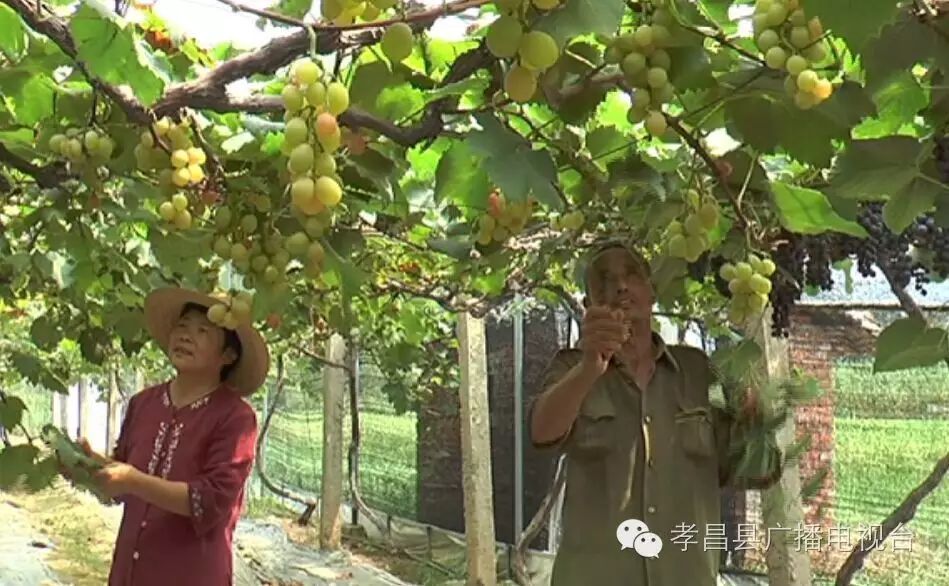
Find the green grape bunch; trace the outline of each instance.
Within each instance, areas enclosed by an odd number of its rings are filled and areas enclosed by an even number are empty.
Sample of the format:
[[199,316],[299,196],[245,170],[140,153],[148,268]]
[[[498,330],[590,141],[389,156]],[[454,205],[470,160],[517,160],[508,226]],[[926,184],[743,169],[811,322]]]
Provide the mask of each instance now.
[[605,62],[619,66],[626,82],[631,88],[631,106],[627,115],[630,122],[636,124],[643,122],[647,131],[654,136],[661,136],[667,131],[668,123],[662,108],[675,97],[675,88],[669,77],[673,59],[667,51],[677,24],[672,15],[666,8],[655,9],[645,22],[630,32],[610,40],[604,54]]
[[694,190],[690,190],[688,195],[689,211],[683,221],[673,220],[667,228],[665,244],[669,255],[676,258],[682,258],[689,262],[694,262],[711,247],[709,232],[717,227],[721,216],[720,208],[713,198],[707,198],[703,201],[698,192]]
[[740,326],[748,321],[761,315],[768,303],[768,297],[772,289],[772,283],[770,278],[776,270],[776,266],[770,258],[762,258],[751,253],[746,261],[735,264],[727,263],[721,266],[719,273],[722,279],[728,282],[728,287],[731,297],[728,316],[735,325]]
[[809,19],[797,0],[757,0],[753,17],[753,25],[756,43],[769,68],[787,72],[789,76],[785,80],[785,88],[797,107],[803,110],[810,109],[828,99],[833,94],[833,86],[830,80],[820,76],[814,67],[827,59],[828,53],[823,38],[824,31],[819,17]]
[[88,163],[98,166],[107,163],[111,158],[116,145],[115,141],[104,133],[91,128],[84,132],[77,128],[68,128],[65,133],[57,133],[50,137],[48,145],[52,152],[64,158],[72,164],[78,165]]
[[[170,195],[181,189],[200,184],[205,180],[206,176],[203,166],[207,160],[207,155],[204,150],[194,145],[189,132],[190,123],[186,120],[176,124],[166,117],[159,120],[153,124],[152,130],[146,130],[141,133],[139,144],[133,149],[138,167],[144,172],[159,170],[159,185],[166,194]],[[156,136],[170,144],[171,153],[166,153],[155,141]]]
[[561,50],[554,38],[546,32],[528,29],[527,23],[531,20],[529,11],[534,10],[544,11],[554,9],[560,5],[560,0],[497,0],[496,4],[501,14],[488,28],[485,38],[485,45],[494,56],[501,59],[517,59],[507,71],[503,83],[504,91],[511,100],[520,103],[530,102],[537,92],[540,75],[552,67],[560,59]]
[[348,89],[342,83],[334,81],[327,84],[322,80],[323,72],[317,63],[308,58],[302,58],[293,63],[289,72],[289,79],[282,92],[286,125],[284,135],[283,153],[288,157],[287,168],[289,175],[288,188],[293,208],[305,216],[315,216],[336,207],[342,200],[342,180],[337,171],[337,162],[334,155],[342,145],[342,136],[337,117],[349,108],[350,99]]

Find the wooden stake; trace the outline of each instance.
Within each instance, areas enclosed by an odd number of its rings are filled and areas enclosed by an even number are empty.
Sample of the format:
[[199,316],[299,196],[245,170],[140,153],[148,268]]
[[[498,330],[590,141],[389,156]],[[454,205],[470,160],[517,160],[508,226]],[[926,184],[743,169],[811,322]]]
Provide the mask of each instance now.
[[[335,550],[340,548],[342,523],[341,510],[343,490],[343,425],[345,388],[347,380],[346,372],[338,368],[326,366],[323,370],[323,443],[321,497],[320,504],[320,539],[322,548]],[[327,360],[337,363],[345,363],[346,347],[343,339],[339,334],[335,334],[329,339]]]

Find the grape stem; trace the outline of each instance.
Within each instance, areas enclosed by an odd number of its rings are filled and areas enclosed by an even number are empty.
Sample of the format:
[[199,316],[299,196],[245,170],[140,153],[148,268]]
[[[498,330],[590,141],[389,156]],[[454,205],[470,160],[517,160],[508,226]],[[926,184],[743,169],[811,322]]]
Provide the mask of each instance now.
[[695,26],[680,23],[681,27],[689,31],[714,41],[740,54],[750,60],[760,64],[766,66],[765,61],[759,56],[755,55],[732,42],[720,29],[713,32],[704,30]]
[[741,208],[740,203],[737,199],[728,182],[728,179],[723,170],[716,162],[711,155],[693,135],[685,129],[678,118],[671,116],[667,116],[667,120],[668,126],[674,130],[703,160],[709,168],[713,175],[716,177],[732,203],[740,228],[748,228],[749,224]]

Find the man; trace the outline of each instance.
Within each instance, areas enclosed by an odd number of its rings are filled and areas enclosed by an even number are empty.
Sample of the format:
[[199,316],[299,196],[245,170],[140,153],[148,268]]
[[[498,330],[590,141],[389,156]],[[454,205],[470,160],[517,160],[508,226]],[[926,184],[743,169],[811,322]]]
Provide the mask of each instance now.
[[[537,447],[557,447],[567,454],[567,472],[562,541],[553,567],[552,586],[612,585],[685,586],[715,585],[724,543],[706,547],[706,526],[721,524],[719,487],[734,480],[727,454],[733,420],[724,412],[709,405],[709,389],[713,377],[707,357],[699,349],[666,345],[652,330],[652,307],[655,302],[648,265],[642,256],[623,244],[609,243],[595,250],[583,274],[586,296],[579,349],[560,350],[550,364],[544,386],[545,390],[530,407],[531,438]],[[620,537],[630,545],[643,530],[656,534],[663,543],[658,557],[647,558],[620,545]],[[756,489],[766,487],[781,477],[778,469],[768,478],[755,483]],[[631,518],[642,523],[620,524]]]
[[233,330],[214,325],[208,317],[209,308],[220,302],[210,296],[173,287],[154,291],[145,301],[146,328],[169,358],[177,374],[171,381],[143,390],[131,399],[112,460],[93,453],[86,442],[86,451],[105,464],[95,477],[104,491],[126,505],[115,548],[109,580],[109,586],[223,586],[232,584],[232,536],[242,507],[244,486],[254,459],[257,425],[254,410],[244,399],[262,386],[269,368],[269,355],[263,337],[249,324],[241,324]]

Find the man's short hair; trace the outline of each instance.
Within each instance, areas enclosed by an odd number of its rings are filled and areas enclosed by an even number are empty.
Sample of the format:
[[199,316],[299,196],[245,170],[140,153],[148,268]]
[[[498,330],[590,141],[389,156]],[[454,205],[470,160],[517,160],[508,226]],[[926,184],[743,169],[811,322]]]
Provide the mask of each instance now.
[[[231,363],[223,366],[220,373],[220,381],[226,380],[236,366],[240,359],[242,354],[242,346],[239,337],[235,331],[228,328],[221,328],[225,333],[224,345],[222,351],[229,349],[233,350],[236,356],[235,360]],[[195,311],[206,315],[209,308],[198,303],[190,302],[184,305],[179,315],[179,319],[191,311]]]

